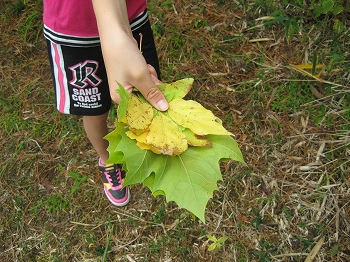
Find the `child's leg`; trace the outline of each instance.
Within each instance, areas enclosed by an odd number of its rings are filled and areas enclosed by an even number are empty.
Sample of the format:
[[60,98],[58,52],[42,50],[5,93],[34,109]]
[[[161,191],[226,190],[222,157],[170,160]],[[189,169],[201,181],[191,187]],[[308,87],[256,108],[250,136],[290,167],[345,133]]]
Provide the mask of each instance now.
[[56,98],[56,106],[59,111],[63,113],[83,116],[83,121],[86,134],[100,158],[98,163],[101,173],[105,193],[111,203],[117,206],[122,206],[127,204],[130,198],[129,187],[123,187],[123,179],[125,174],[119,165],[105,165],[109,155],[107,149],[108,145],[108,141],[103,139],[108,132],[106,121],[111,104],[111,100],[106,72],[100,47],[71,47],[59,45],[48,42],[48,49],[54,83],[54,87]]
[[88,138],[99,156],[103,164],[108,160],[109,154],[107,150],[108,145],[108,141],[104,139],[104,136],[107,135],[108,131],[107,126],[107,120],[108,112],[104,114],[96,116],[84,116],[83,119],[84,127]]
[[106,122],[111,103],[107,78],[102,55],[101,47],[71,47],[54,44],[48,41],[48,47],[49,55],[53,76],[56,99],[56,107],[62,113],[78,115],[84,116],[83,121],[87,136],[101,159],[103,164],[108,158],[108,151],[107,153],[108,142],[102,138],[107,134],[107,126]]

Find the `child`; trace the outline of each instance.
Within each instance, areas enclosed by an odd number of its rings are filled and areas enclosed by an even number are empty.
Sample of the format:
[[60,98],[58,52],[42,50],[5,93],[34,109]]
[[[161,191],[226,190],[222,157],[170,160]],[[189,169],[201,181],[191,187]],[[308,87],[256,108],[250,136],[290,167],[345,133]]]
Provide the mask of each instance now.
[[[102,138],[108,133],[107,124],[107,118],[111,103],[111,99],[117,103],[120,98],[115,91],[118,87],[117,81],[122,84],[130,93],[135,86],[153,106],[159,110],[164,111],[168,109],[168,104],[156,85],[160,83],[158,59],[146,7],[146,0],[59,0],[55,1],[44,0],[44,35],[47,40],[48,51],[54,83],[57,110],[65,114],[83,115],[83,123],[88,138],[99,156],[98,166],[102,172],[105,193],[111,203],[117,206],[123,206],[127,204],[130,198],[129,188],[122,185],[122,179],[125,175],[120,165],[105,165],[109,156],[107,150],[108,142]],[[137,41],[142,42],[141,53]]]

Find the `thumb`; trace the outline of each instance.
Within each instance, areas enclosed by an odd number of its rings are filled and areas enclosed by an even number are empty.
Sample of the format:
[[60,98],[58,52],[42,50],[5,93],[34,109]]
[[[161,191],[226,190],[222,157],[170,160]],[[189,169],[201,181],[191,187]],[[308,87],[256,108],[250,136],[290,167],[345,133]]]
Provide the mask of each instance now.
[[147,88],[138,88],[139,92],[140,91],[147,101],[149,101],[157,110],[161,111],[165,111],[168,109],[169,105],[161,91],[158,88],[152,81],[153,85]]

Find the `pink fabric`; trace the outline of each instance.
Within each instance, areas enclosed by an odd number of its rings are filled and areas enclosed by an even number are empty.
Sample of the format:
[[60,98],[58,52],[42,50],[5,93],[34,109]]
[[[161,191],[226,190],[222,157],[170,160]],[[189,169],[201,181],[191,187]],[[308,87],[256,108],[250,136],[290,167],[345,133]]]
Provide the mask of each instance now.
[[[88,36],[98,36],[98,30],[91,0],[43,0],[44,6],[43,20],[45,25],[55,32],[66,35],[87,37]],[[128,11],[128,16],[130,22],[146,9],[146,0],[126,0]]]
[[61,68],[61,58],[58,51],[57,45],[52,43],[53,49],[54,47],[55,56],[54,60],[55,64],[55,66],[58,70],[57,71],[57,81],[59,82],[60,92],[59,111],[61,112],[65,112],[65,103],[66,99],[64,87],[64,77]]

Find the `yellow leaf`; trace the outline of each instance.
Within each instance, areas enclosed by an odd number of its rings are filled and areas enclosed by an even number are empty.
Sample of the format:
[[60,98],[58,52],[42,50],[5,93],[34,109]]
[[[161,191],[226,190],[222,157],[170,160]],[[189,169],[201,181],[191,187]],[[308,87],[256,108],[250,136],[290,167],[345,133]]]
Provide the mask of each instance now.
[[146,150],[150,150],[155,153],[158,154],[162,154],[162,152],[161,152],[155,148],[151,145],[145,143],[137,142],[136,146],[137,145],[140,149]]
[[119,122],[127,124],[127,120],[125,116],[124,118],[122,118]]
[[137,140],[137,141],[142,143],[146,143],[146,137],[148,133],[147,131],[142,133],[143,134],[135,134],[135,133],[131,131],[127,131],[125,132],[126,134],[129,138]]
[[191,88],[192,84],[193,84],[194,80],[193,78],[184,78],[186,79],[179,80],[170,84],[169,84],[165,87],[164,94],[168,102],[172,101],[172,100],[185,97]]
[[137,142],[137,146],[141,149],[146,150],[151,150],[151,145],[145,144],[146,143]]
[[151,122],[153,118],[153,109],[151,105],[146,102],[143,102],[138,99],[136,95],[131,94],[131,97],[130,97],[128,102],[126,116],[127,124],[129,125],[130,129],[135,130],[135,133],[139,134],[146,130],[151,123]]
[[149,128],[149,132],[146,138],[146,142],[151,145],[157,150],[159,150],[162,154],[171,155],[178,155],[182,153],[187,150],[187,142],[186,137],[179,129],[176,123],[173,122],[173,120],[163,113],[159,113],[153,120]]
[[161,154],[162,153],[151,145],[146,143],[146,138],[149,132],[150,131],[143,132],[142,134],[138,135],[137,135],[131,131],[126,131],[125,133],[128,137],[137,141],[137,146],[141,149],[146,150],[150,150],[157,154]]
[[320,78],[326,66],[323,64],[316,64],[315,67],[317,69],[321,69],[319,73],[315,75],[314,75],[304,69],[312,69],[313,67],[313,65],[311,64],[303,64],[295,65],[291,64],[290,66],[300,72],[315,79],[319,81],[321,81],[321,79]]
[[199,136],[193,133],[190,129],[186,128],[183,132],[186,136],[187,141],[189,145],[194,146],[199,146],[204,147],[204,146],[208,147],[212,146],[212,143],[208,139],[203,136]]
[[200,104],[192,100],[175,99],[169,103],[169,107],[168,111],[169,115],[177,124],[190,129],[194,133],[198,135],[205,135],[209,134],[220,135],[234,135],[227,131],[217,119],[211,111],[206,109]]
[[[312,69],[313,67],[313,65],[311,64],[300,64],[298,65],[291,65],[294,66],[295,68],[304,69]],[[322,64],[321,64],[317,64],[316,63],[315,68],[322,68],[326,66]]]

